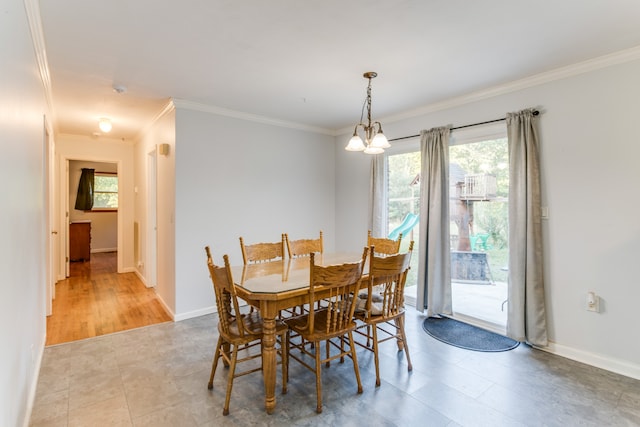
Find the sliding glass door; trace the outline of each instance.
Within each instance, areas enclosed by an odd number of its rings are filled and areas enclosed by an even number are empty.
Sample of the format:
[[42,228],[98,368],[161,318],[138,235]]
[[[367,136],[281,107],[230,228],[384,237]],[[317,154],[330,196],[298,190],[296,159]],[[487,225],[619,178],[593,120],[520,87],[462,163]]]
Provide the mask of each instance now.
[[[506,131],[503,124],[497,128],[474,129],[471,135],[467,132],[454,133],[450,149],[449,179],[450,191],[450,225],[453,309],[456,316],[472,318],[502,329],[506,324],[508,245],[508,157]],[[388,228],[392,238],[402,231],[404,250],[412,239],[415,243],[412,264],[405,291],[407,304],[414,305],[417,292],[418,262],[420,255],[419,239],[420,183],[420,153],[418,140],[386,155],[388,166],[387,190],[388,194]]]
[[506,324],[508,245],[508,196],[509,184],[507,138],[499,138],[454,145],[450,146],[450,222],[452,298],[453,310],[456,316],[468,317],[503,328]]

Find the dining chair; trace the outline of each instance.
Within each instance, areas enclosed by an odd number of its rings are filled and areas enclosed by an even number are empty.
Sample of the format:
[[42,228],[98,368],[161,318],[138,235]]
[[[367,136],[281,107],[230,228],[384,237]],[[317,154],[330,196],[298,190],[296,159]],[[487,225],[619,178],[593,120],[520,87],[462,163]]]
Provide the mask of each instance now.
[[[244,265],[254,264],[274,261],[277,260],[284,260],[285,235],[282,233],[280,242],[266,242],[247,245],[245,243],[243,237],[239,237],[240,244]],[[253,307],[251,307],[251,312],[258,311]]]
[[[366,292],[360,293],[358,297],[360,301],[364,300],[364,304],[359,304],[354,313],[359,325],[355,332],[367,338],[366,346],[359,341],[357,344],[373,352],[374,356],[376,376],[376,386],[380,386],[379,359],[379,344],[392,339],[396,339],[399,351],[404,350],[408,365],[408,370],[412,371],[412,366],[405,332],[404,289],[408,272],[414,243],[411,240],[408,252],[399,254],[383,256],[376,256],[375,247],[370,247],[369,272],[366,282]],[[383,333],[384,338],[377,337],[379,332]],[[374,344],[372,349],[370,345],[371,340]]]
[[239,239],[244,264],[274,261],[275,260],[284,258],[285,235],[282,234],[280,242],[258,243],[246,245],[242,236]]
[[[316,413],[322,413],[321,365],[325,363],[328,367],[331,360],[339,358],[343,361],[345,356],[352,358],[357,384],[357,393],[363,393],[353,336],[353,332],[357,325],[354,319],[355,299],[351,295],[358,295],[363,269],[369,249],[365,247],[361,260],[356,262],[323,266],[315,264],[315,253],[310,254],[310,285],[308,297],[309,313],[284,320],[290,329],[300,335],[301,339],[300,343],[287,341],[289,348],[288,357],[295,360],[308,369],[314,372],[316,377],[317,404]],[[330,304],[318,310],[314,308],[314,303],[319,297]],[[303,359],[305,355],[311,357],[315,362],[313,366]],[[325,342],[326,357],[321,356],[321,344]],[[347,334],[349,350],[345,350],[345,335]],[[290,352],[293,347],[299,351],[299,355]],[[331,348],[338,349],[338,353],[331,354]],[[330,340],[338,337],[339,344]],[[312,347],[304,345],[309,342],[313,343]]]
[[367,245],[368,247],[375,246],[376,250],[378,254],[389,255],[395,254],[399,253],[401,244],[402,237],[402,233],[399,234],[396,240],[380,237],[373,237],[371,230],[368,230]]
[[287,233],[284,234],[287,251],[289,258],[295,258],[305,256],[309,256],[310,253],[318,253],[322,254],[324,252],[323,241],[323,232],[320,231],[318,239],[306,239],[290,240]]
[[[287,233],[284,234],[284,237],[288,255],[289,258],[292,259],[304,257],[308,257],[312,253],[316,253],[323,254],[324,250],[323,239],[323,232],[320,230],[318,239],[306,239],[290,240]],[[285,309],[284,312],[290,315],[296,315],[297,313],[296,306],[289,309]],[[305,309],[303,305],[299,306],[300,314],[304,313]]]
[[[224,255],[224,266],[215,266],[209,246],[206,245],[207,263],[215,294],[218,313],[218,329],[219,335],[213,360],[208,389],[213,389],[213,382],[219,359],[223,358],[223,364],[229,368],[223,415],[228,415],[230,399],[234,378],[262,370],[262,361],[255,367],[236,373],[236,364],[263,357],[261,351],[252,353],[250,349],[257,346],[261,348],[263,333],[263,323],[258,311],[242,314],[236,294],[228,255]],[[278,352],[281,358],[282,374],[282,393],[287,394],[287,369],[288,365],[287,356],[287,327],[282,321],[276,321],[276,334],[279,338],[280,343]],[[238,360],[238,351],[240,347],[248,353]]]

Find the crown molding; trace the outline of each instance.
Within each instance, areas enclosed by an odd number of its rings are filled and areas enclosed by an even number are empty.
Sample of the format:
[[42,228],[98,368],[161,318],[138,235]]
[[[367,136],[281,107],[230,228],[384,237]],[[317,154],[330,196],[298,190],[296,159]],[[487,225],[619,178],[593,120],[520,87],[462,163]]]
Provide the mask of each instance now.
[[24,0],[25,9],[30,29],[35,54],[41,81],[43,85],[47,105],[51,118],[47,121],[50,133],[55,134],[54,130],[57,126],[56,112],[54,106],[51,81],[46,51],[39,4],[38,0]]
[[141,140],[149,131],[153,125],[166,115],[174,111],[175,107],[174,101],[173,99],[169,99],[162,109],[160,109],[156,115],[139,131],[133,139],[136,143]]
[[237,111],[215,106],[203,104],[182,99],[174,98],[173,103],[176,108],[180,108],[190,110],[203,112],[227,117],[250,121],[265,124],[286,128],[333,136],[337,136],[334,130],[311,126],[280,120],[258,115]]
[[[381,118],[380,122],[389,123],[416,117],[422,115],[468,104],[478,101],[521,90],[593,71],[604,68],[640,59],[640,45],[631,48],[605,55],[535,75],[471,93],[432,104],[402,113]],[[341,135],[351,131],[346,128],[337,133]]]

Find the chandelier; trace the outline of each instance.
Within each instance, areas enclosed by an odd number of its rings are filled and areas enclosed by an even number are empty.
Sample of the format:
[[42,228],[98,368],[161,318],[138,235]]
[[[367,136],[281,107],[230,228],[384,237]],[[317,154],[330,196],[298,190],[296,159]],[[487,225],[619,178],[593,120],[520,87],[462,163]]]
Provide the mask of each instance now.
[[[383,133],[381,123],[377,121],[372,122],[371,117],[371,80],[377,76],[377,72],[366,72],[362,76],[369,80],[366,98],[362,108],[360,122],[355,126],[353,135],[345,149],[348,151],[363,151],[368,154],[378,154],[383,153],[385,148],[389,148],[390,144]],[[365,105],[367,110],[367,124],[363,123]],[[364,142],[358,132],[361,127],[364,137]]]

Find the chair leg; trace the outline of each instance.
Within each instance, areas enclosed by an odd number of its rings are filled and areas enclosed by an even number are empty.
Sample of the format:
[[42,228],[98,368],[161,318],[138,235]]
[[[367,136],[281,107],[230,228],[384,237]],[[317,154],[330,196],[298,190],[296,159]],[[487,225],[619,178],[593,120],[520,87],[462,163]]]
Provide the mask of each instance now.
[[225,416],[229,414],[229,406],[231,393],[233,385],[234,375],[235,377],[235,371],[238,354],[238,345],[233,345],[232,355],[228,377],[227,384],[227,388],[225,400],[225,404],[223,410],[223,415]]
[[402,316],[398,318],[398,322],[400,326],[400,331],[402,338],[402,339],[404,346],[404,350],[406,357],[408,365],[408,371],[412,371],[412,365],[410,357],[409,352],[405,330],[405,324],[404,326],[405,321],[404,316]]
[[404,342],[401,338],[402,334],[402,332],[404,329],[402,324],[398,317],[394,321],[395,332],[397,347],[398,347],[398,351],[403,351]]
[[[222,349],[221,351],[225,353],[223,354],[229,355],[231,352],[231,346],[229,343],[225,342],[223,342]],[[229,367],[229,362],[228,364],[227,358],[223,358],[223,364],[225,367]]]
[[376,387],[380,386],[381,381],[380,383],[379,361],[379,349],[378,345],[377,326],[373,324],[372,328],[373,342],[374,357],[376,376]]
[[321,369],[320,346],[320,342],[316,341],[314,344],[316,349],[315,354],[316,387],[317,399],[317,405],[316,412],[321,414],[322,410],[322,398],[321,375]]
[[213,387],[213,383],[215,372],[217,368],[218,361],[220,357],[220,352],[222,344],[222,337],[219,337],[216,345],[216,349],[213,360],[212,364],[212,368],[208,385],[208,389],[211,390]]
[[363,391],[362,385],[360,377],[359,369],[353,336],[352,331],[348,331],[349,338],[349,342],[354,368],[355,373],[358,386],[358,394],[361,394]]
[[[330,341],[328,340],[327,339],[325,343],[326,349],[326,360],[325,365],[327,368],[330,367],[330,361],[328,360],[330,356]],[[320,347],[318,347],[317,352],[320,350]],[[319,343],[317,344],[319,345]]]

